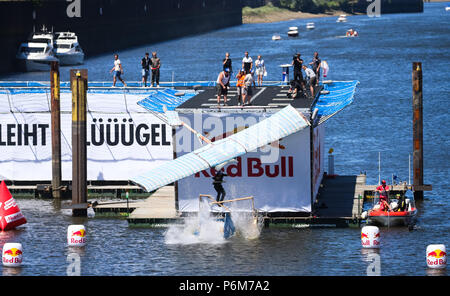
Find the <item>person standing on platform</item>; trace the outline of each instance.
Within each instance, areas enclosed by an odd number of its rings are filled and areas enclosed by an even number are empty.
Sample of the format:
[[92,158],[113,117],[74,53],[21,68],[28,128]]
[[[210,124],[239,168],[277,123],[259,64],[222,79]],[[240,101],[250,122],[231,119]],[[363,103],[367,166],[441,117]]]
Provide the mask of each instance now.
[[302,71],[303,61],[300,57],[301,55],[302,54],[298,53],[293,56],[293,58],[292,63],[294,72],[294,76],[293,79],[299,81],[303,86],[304,84]]
[[230,79],[231,78],[230,71],[227,67],[225,70],[220,72],[216,81],[217,100],[217,104],[220,106],[220,98],[223,94],[224,101],[224,105],[227,105],[227,95]]
[[154,88],[155,85],[155,81],[158,88],[159,87],[159,83],[160,71],[161,62],[159,58],[157,57],[157,53],[155,52],[152,53],[151,64],[152,75],[151,79],[152,79],[151,83]]
[[147,85],[147,81],[149,76],[150,66],[151,61],[149,57],[149,53],[145,53],[145,57],[141,60],[142,72],[142,83],[145,88]]
[[250,74],[253,67],[253,61],[251,57],[250,57],[248,52],[246,50],[245,55],[242,61],[242,67],[244,70],[246,74]]
[[118,79],[123,83],[125,87],[127,86],[125,82],[121,77],[121,73],[122,75],[124,73],[122,65],[120,60],[118,54],[115,54],[114,57],[114,66],[110,71],[111,74],[114,70],[113,79],[113,87],[115,87],[116,81]]
[[316,84],[316,75],[312,69],[308,68],[304,65],[303,68],[305,72],[307,79],[307,83],[309,84],[310,88],[311,97],[314,98],[314,88]]
[[316,75],[316,86],[319,84],[320,76],[321,75],[320,71],[321,65],[321,61],[319,57],[318,52],[314,52],[314,56],[311,63],[308,64],[311,65],[313,70]]
[[266,71],[265,66],[264,60],[262,59],[261,55],[258,55],[258,57],[256,61],[255,62],[255,69],[256,67],[255,73],[257,77],[257,80],[258,86],[262,86],[263,79],[263,75],[264,77]]
[[245,76],[246,76],[244,71],[241,69],[236,77],[237,79],[236,88],[237,86],[238,102],[238,106],[243,105],[244,103],[243,98],[244,82]]
[[250,100],[252,96],[253,92],[253,90],[252,88],[254,84],[253,73],[248,73],[247,75],[246,73],[244,80],[243,99],[243,105],[250,105]]
[[230,71],[230,76],[233,73],[232,68],[232,61],[230,57],[230,54],[227,52],[224,59],[223,60],[223,69],[224,71],[227,67]]

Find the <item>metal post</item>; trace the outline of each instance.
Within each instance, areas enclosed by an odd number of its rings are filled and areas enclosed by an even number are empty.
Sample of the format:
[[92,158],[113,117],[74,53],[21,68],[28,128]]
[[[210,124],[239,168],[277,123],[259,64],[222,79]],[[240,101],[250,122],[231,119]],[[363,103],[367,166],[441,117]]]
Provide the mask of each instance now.
[[87,208],[82,205],[87,203],[87,156],[86,133],[86,108],[87,86],[87,69],[80,70],[72,69],[70,72],[71,87],[72,93],[72,204],[73,216],[87,216]]
[[[177,158],[176,143],[176,128],[174,127],[172,127],[172,137],[173,155],[173,159],[175,159]],[[179,209],[178,190],[178,182],[176,181],[174,182],[175,200],[175,208],[177,212]]]
[[[413,183],[414,187],[423,185],[423,103],[422,80],[422,67],[421,62],[413,62],[412,76],[413,96]],[[418,191],[414,190],[414,199],[423,199],[423,191]]]
[[60,128],[61,130],[60,119],[60,81],[59,64],[56,60],[55,62],[51,62],[50,80],[51,90],[51,120],[52,142],[52,194],[53,198],[57,199],[61,198],[61,153],[61,135]]

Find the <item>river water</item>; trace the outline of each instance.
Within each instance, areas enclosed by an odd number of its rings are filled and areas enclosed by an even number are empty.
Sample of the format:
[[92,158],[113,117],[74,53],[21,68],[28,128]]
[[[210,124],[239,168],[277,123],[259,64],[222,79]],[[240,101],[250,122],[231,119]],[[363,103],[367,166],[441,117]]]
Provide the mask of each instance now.
[[[140,61],[144,52],[156,50],[162,61],[161,81],[216,80],[224,53],[229,50],[236,70],[246,50],[254,59],[260,53],[266,62],[268,74],[265,80],[281,80],[281,71],[278,65],[291,61],[293,53],[300,51],[305,61],[309,61],[316,50],[330,66],[329,80],[360,80],[354,103],[327,123],[326,151],[332,147],[335,151],[335,169],[337,174],[350,175],[367,172],[367,184],[378,183],[378,153],[381,152],[381,177],[388,179],[395,173],[403,180],[408,180],[408,156],[412,149],[412,96],[411,73],[413,60],[422,62],[424,90],[424,165],[425,184],[433,184],[433,191],[426,192],[423,202],[418,203],[418,223],[413,231],[403,228],[385,228],[381,229],[382,245],[380,251],[381,275],[426,275],[432,273],[426,268],[425,251],[428,244],[441,243],[450,248],[448,201],[450,190],[448,179],[450,164],[450,129],[448,118],[450,86],[448,82],[450,59],[450,13],[443,8],[450,3],[425,3],[425,11],[421,14],[394,14],[372,19],[365,15],[348,17],[348,23],[337,25],[335,17],[314,19],[316,29],[308,32],[304,28],[308,20],[296,20],[267,24],[247,24],[209,33],[141,47],[119,52],[125,71],[125,80],[140,80]],[[24,249],[24,266],[19,269],[1,267],[3,275],[66,275],[69,264],[66,256],[76,252],[81,258],[81,275],[365,275],[372,260],[369,253],[360,248],[360,228],[335,229],[331,228],[263,229],[260,238],[252,241],[236,237],[225,243],[211,244],[166,244],[164,236],[167,229],[130,228],[126,220],[110,218],[72,218],[69,210],[63,210],[48,200],[17,198],[18,203],[29,222],[17,230],[0,233],[0,245],[11,241],[22,242]],[[90,81],[112,80],[109,71],[112,67],[113,52],[87,59],[83,68],[88,68]],[[86,224],[89,244],[83,249],[71,249],[66,246],[67,226],[74,223]],[[48,73],[10,74],[0,80],[48,80]],[[299,26],[300,38],[288,39],[286,33],[289,26]],[[360,38],[341,38],[349,28],[357,29]],[[62,80],[67,80],[69,68],[63,67],[61,71]],[[282,34],[283,40],[276,42],[271,40],[272,34]]]

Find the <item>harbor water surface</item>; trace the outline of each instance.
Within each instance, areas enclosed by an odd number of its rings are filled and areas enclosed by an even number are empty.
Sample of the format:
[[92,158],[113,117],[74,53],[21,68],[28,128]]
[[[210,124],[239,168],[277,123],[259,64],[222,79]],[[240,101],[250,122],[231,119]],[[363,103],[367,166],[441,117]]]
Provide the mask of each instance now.
[[[450,13],[444,9],[448,3],[425,3],[425,12],[420,14],[394,14],[372,19],[365,15],[349,16],[347,23],[336,23],[336,17],[313,19],[317,29],[307,32],[304,25],[312,20],[296,20],[267,24],[247,24],[209,33],[118,52],[125,71],[124,79],[131,81],[140,80],[140,60],[146,52],[157,51],[162,62],[161,81],[215,80],[221,68],[221,61],[228,50],[231,54],[234,72],[240,68],[240,62],[246,50],[255,59],[260,53],[266,63],[268,75],[265,80],[281,80],[281,64],[290,63],[293,53],[300,52],[305,62],[309,62],[315,50],[330,66],[329,80],[360,80],[354,103],[326,123],[326,151],[332,147],[335,152],[335,173],[342,175],[352,175],[367,172],[367,184],[376,184],[378,180],[378,153],[381,152],[381,177],[390,180],[393,173],[403,180],[408,180],[408,157],[412,150],[412,62],[419,61],[423,66],[424,128],[424,168],[425,184],[433,184],[433,191],[425,193],[424,201],[418,203],[418,223],[411,232],[406,228],[381,228],[382,245],[379,251],[382,275],[426,275],[432,273],[427,269],[425,251],[428,244],[443,243],[450,249],[450,225],[448,209],[450,154],[450,128],[448,118],[450,86],[449,81],[450,49]],[[61,209],[51,200],[15,198],[29,222],[16,230],[0,233],[0,245],[9,242],[22,242],[24,250],[24,265],[19,269],[1,267],[3,275],[66,275],[69,264],[66,257],[73,252],[79,253],[81,260],[81,275],[366,275],[369,266],[372,262],[367,251],[361,249],[360,228],[321,228],[263,229],[260,239],[248,240],[236,237],[223,244],[166,244],[164,239],[165,229],[137,228],[129,227],[126,220],[110,218],[73,218],[70,211]],[[96,57],[88,58],[82,68],[88,68],[90,81],[112,81],[109,71],[113,65],[113,52]],[[89,244],[83,249],[70,249],[66,243],[66,231],[69,224],[86,224]],[[50,77],[48,73],[10,74],[0,80],[45,81]],[[286,32],[290,26],[299,26],[299,38],[288,38]],[[341,38],[350,27],[359,31],[359,38]],[[69,67],[61,67],[62,80],[68,81]],[[283,39],[279,41],[270,40],[273,34],[280,34]]]

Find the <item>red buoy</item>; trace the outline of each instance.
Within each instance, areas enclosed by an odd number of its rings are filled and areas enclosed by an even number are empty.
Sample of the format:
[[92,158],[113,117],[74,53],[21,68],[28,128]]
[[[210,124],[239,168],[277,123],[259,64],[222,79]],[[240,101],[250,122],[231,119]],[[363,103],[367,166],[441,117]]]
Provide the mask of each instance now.
[[1,230],[10,230],[27,222],[26,220],[8,189],[4,181],[2,181],[0,185],[0,226]]

